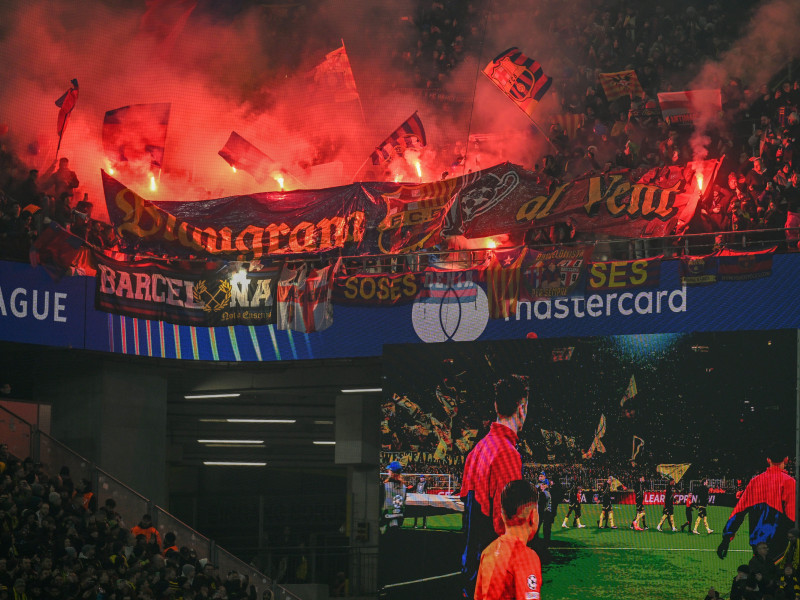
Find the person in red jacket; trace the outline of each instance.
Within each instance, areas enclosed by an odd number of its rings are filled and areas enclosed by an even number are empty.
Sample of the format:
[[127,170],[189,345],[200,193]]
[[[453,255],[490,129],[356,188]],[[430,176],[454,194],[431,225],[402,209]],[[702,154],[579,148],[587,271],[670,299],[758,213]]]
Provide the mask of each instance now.
[[769,467],[762,473],[756,476],[747,484],[723,530],[721,542],[717,550],[718,557],[724,560],[730,543],[745,517],[749,513],[750,533],[750,542],[755,554],[758,543],[765,542],[769,547],[769,560],[775,560],[787,544],[789,530],[795,526],[795,506],[796,480],[785,471],[788,455],[780,446],[767,451],[767,460]]
[[535,536],[539,523],[537,506],[538,492],[531,483],[523,480],[516,480],[507,484],[501,494],[502,516],[505,528],[505,533],[492,542],[482,553],[475,591],[475,600],[540,600],[542,577],[539,556],[526,545]]
[[501,509],[500,495],[508,482],[522,478],[522,464],[521,457],[515,446],[527,415],[528,396],[527,379],[512,375],[495,383],[495,408],[498,418],[491,426],[489,433],[475,445],[467,457],[465,464],[460,497],[464,505],[463,524],[466,535],[466,545],[462,557],[463,594],[465,598],[473,598],[481,553],[494,539],[505,532]]

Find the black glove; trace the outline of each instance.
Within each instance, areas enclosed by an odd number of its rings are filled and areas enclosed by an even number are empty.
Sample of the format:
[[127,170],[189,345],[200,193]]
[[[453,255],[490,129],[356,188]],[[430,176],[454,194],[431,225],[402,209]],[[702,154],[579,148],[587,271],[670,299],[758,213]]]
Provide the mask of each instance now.
[[727,555],[728,549],[730,542],[730,538],[724,537],[717,549],[717,554],[720,559],[724,559]]

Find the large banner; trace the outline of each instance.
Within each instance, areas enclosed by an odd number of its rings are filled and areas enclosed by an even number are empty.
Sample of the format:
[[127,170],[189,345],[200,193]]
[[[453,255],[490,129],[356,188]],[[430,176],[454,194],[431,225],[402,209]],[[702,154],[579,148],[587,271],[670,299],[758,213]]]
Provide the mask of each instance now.
[[110,220],[130,250],[177,255],[198,254],[230,258],[258,258],[269,255],[301,254],[316,253],[352,245],[358,248],[365,237],[365,218],[376,211],[372,198],[359,192],[358,187],[349,186],[319,191],[284,193],[265,193],[192,202],[178,201],[149,202],[104,172],[103,182]]
[[496,166],[484,171],[461,192],[445,223],[443,235],[463,235],[469,238],[478,238],[511,232],[524,232],[532,228],[547,227],[559,223],[569,223],[581,234],[604,234],[626,237],[656,236],[670,234],[688,222],[694,214],[702,191],[712,184],[718,161],[694,161],[685,166],[613,171],[607,174],[579,178],[572,182],[557,185],[551,180],[508,164]]
[[180,261],[177,265],[149,260],[122,262],[98,255],[97,275],[95,283],[95,305],[98,310],[138,318],[192,326],[257,325],[273,324],[276,320],[276,287],[281,267],[280,263],[266,267],[233,262],[227,263]]
[[702,190],[712,183],[718,161],[697,161],[683,167],[622,170],[560,184],[546,176],[506,163],[475,173],[438,182],[415,184],[384,182],[360,183],[328,189],[262,193],[198,201],[149,201],[103,172],[103,181],[109,217],[123,241],[123,250],[180,256],[198,255],[243,260],[292,254],[305,255],[337,251],[355,255],[404,253],[436,246],[445,238],[456,236],[474,238],[510,234],[521,235],[531,229],[569,222],[580,234],[605,234],[623,237],[657,236],[671,233],[692,219]]

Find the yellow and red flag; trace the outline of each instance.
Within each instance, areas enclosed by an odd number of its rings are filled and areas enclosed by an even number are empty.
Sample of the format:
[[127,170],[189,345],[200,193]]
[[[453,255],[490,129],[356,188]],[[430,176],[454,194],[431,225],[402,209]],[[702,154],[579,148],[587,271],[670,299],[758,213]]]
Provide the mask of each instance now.
[[611,73],[599,73],[599,81],[602,86],[608,101],[613,101],[625,96],[638,97],[644,92],[634,69]]

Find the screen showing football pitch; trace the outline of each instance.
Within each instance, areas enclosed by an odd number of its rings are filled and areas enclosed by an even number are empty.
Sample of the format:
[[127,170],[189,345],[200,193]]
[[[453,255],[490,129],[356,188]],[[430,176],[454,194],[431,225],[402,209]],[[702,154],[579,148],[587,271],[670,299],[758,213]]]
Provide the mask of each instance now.
[[[381,426],[381,527],[378,584],[386,598],[460,598],[477,566],[462,563],[468,536],[488,544],[497,535],[490,480],[510,476],[486,448],[506,444],[503,461],[522,465],[513,477],[527,479],[539,490],[537,535],[529,544],[541,561],[541,579],[530,580],[529,598],[593,599],[702,597],[713,587],[727,598],[733,586],[767,588],[769,576],[778,589],[783,565],[756,579],[756,562],[737,576],[737,569],[752,562],[756,543],[766,541],[771,563],[783,553],[794,518],[794,495],[797,359],[796,331],[611,336],[607,337],[387,346],[384,351],[384,391]],[[510,388],[527,394],[527,412],[517,411],[497,426],[496,393]],[[471,488],[489,529],[463,516],[477,510],[465,487]],[[518,452],[519,463],[507,457]]]

